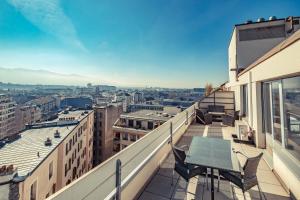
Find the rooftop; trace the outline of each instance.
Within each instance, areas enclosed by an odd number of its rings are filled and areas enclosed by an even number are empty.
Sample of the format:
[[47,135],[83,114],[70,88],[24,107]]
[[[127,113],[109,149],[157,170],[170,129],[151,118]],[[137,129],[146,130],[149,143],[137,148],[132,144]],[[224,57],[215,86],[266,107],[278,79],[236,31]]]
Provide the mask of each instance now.
[[[6,144],[4,147],[0,148],[0,161],[1,165],[9,165],[13,164],[18,170],[18,176],[23,177],[21,176],[26,176],[30,173],[34,171],[39,165],[64,139],[76,126],[72,125],[73,126],[53,127],[49,127],[36,129],[32,129],[26,130],[20,134],[21,138],[11,143]],[[44,143],[48,137],[52,140],[52,145],[46,147]],[[61,138],[54,138],[54,133],[58,130],[60,133]]]
[[[6,143],[0,150],[0,165],[14,165],[18,170],[18,176],[20,177],[25,176],[34,171],[39,165],[65,138],[77,125],[73,123],[55,123],[59,121],[57,120],[40,123],[35,126],[33,125],[31,129],[26,130],[20,133],[20,138],[10,143]],[[59,117],[60,118],[74,117],[76,121],[80,121],[88,115],[86,114],[82,115],[83,111],[69,111],[69,114],[60,114]],[[51,139],[52,145],[46,146],[45,143],[48,137]],[[54,134],[57,130],[60,134],[60,138],[55,138]],[[89,113],[93,111],[88,111]]]
[[123,114],[122,113],[121,118],[131,118],[138,119],[155,120],[166,121],[168,120],[175,115],[177,114],[173,113],[170,113],[163,111],[145,110],[140,110],[135,112]]

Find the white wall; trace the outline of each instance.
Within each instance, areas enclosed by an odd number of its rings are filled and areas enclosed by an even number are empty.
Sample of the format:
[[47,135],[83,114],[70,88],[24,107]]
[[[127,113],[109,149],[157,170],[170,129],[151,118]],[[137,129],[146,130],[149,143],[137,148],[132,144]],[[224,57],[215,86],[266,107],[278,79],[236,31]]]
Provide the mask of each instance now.
[[[268,80],[277,79],[284,77],[288,77],[298,75],[300,75],[300,39],[289,46],[253,68],[238,77],[238,81],[230,81],[226,86],[230,88],[233,91],[240,92],[240,87],[244,84],[248,84],[249,91],[252,95],[248,95],[249,110],[252,116],[248,117],[248,123],[252,126],[256,133],[255,139],[257,147],[264,148],[265,146],[265,136],[262,132],[262,124],[261,87],[261,82]],[[273,163],[274,169],[291,191],[300,199],[300,193],[299,188],[300,182],[299,178],[290,170],[287,162],[282,162],[278,154],[273,150]],[[235,97],[236,105],[237,109],[242,106],[242,102],[239,98],[240,95],[236,94]]]

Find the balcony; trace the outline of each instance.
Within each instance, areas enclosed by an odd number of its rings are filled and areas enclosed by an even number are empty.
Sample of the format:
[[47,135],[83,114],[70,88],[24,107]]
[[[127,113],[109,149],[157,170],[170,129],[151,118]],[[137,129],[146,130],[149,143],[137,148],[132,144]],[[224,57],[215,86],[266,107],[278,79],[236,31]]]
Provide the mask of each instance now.
[[[210,199],[210,181],[208,190],[203,177],[196,177],[191,179],[188,183],[182,178],[175,173],[175,178],[173,187],[171,187],[172,169],[174,165],[174,157],[172,153],[169,153],[168,157],[163,162],[158,170],[144,189],[142,193],[139,197],[139,200],[148,200],[155,199],[159,200],[176,199]],[[262,159],[259,164],[257,174],[259,183],[264,194],[267,199],[277,199],[279,200],[290,199],[287,193],[264,160]],[[232,140],[231,134],[234,132],[234,128],[230,127],[226,127],[216,124],[208,126],[196,124],[191,124],[185,133],[180,139],[177,144],[179,146],[186,145],[190,145],[193,136],[211,137],[229,140]],[[234,185],[225,180],[221,180],[219,192],[215,192],[215,199],[225,200],[226,199],[238,199],[243,199],[242,191]],[[240,143],[233,143],[233,149],[240,151],[250,157],[259,154],[261,150],[249,145]],[[246,199],[259,199],[259,195],[257,187],[253,187],[249,192],[246,192]],[[245,157],[238,156],[239,161],[243,165],[245,161]],[[215,188],[217,188],[217,181],[215,181]]]
[[[171,132],[173,135],[173,142],[181,145],[190,143],[193,136],[212,137],[231,140],[231,134],[235,131],[234,128],[222,126],[218,123],[211,125],[205,125],[195,124],[195,109],[199,104],[195,104],[177,115],[129,146],[73,182],[53,195],[48,198],[51,199],[60,200],[65,199],[114,199],[117,195],[121,195],[121,199],[135,199],[146,200],[155,199],[159,200],[172,199],[210,199],[210,192],[203,184],[203,177],[192,178],[188,184],[176,174],[175,186],[171,186],[172,167],[174,163],[174,159],[171,153],[171,147],[169,143]],[[288,193],[284,189],[264,160],[261,160],[259,165],[258,174],[258,178],[263,192],[268,199],[289,199]],[[241,191],[236,187],[225,180],[221,180],[220,191],[215,193],[217,199],[233,199],[232,186],[235,193],[235,199],[243,199]],[[233,143],[235,149],[243,152],[249,156],[257,155],[261,150],[249,145],[237,143]],[[255,186],[246,195],[247,199],[259,199],[259,195]],[[241,163],[246,161],[239,157]],[[199,185],[197,183],[199,178]]]

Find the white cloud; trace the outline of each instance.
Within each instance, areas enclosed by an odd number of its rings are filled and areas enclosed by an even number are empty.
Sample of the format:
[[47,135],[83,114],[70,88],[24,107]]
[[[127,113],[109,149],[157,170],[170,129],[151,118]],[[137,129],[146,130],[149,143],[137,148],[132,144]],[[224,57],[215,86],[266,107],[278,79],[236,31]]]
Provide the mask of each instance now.
[[72,46],[86,51],[86,49],[77,36],[75,28],[71,20],[65,14],[63,10],[60,5],[60,0],[7,0],[10,4],[16,8],[19,12],[33,24],[43,31],[56,37],[65,43]]

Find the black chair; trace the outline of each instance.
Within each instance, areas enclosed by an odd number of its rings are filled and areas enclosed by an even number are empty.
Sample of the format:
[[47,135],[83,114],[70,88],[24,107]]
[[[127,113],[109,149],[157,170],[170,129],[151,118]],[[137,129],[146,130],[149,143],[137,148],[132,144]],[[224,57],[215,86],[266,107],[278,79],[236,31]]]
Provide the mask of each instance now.
[[235,126],[235,116],[230,114],[224,114],[222,117],[222,121],[223,125],[225,125],[233,127]]
[[206,174],[206,178],[207,188],[208,186],[208,182],[207,169],[203,167],[197,166],[191,164],[185,163],[186,154],[184,150],[183,149],[172,145],[172,149],[175,159],[175,165],[173,171],[172,180],[171,185],[173,185],[174,171],[175,171],[183,178],[188,182],[190,178],[191,178],[198,175]]
[[[236,153],[238,153],[246,157],[247,159],[244,166],[243,167],[243,172],[241,173],[237,173],[219,170],[219,174],[222,176],[227,180],[233,183],[241,189],[242,189],[243,195],[245,200],[245,196],[244,192],[249,190],[250,189],[255,186],[257,186],[259,191],[260,199],[262,199],[262,194],[261,189],[258,182],[256,174],[258,165],[263,153],[260,153],[258,156],[249,158],[241,152],[237,151]],[[218,191],[219,189],[219,180],[218,182]],[[266,199],[266,198],[263,193],[264,199]],[[233,191],[233,198],[234,196],[234,189]]]

